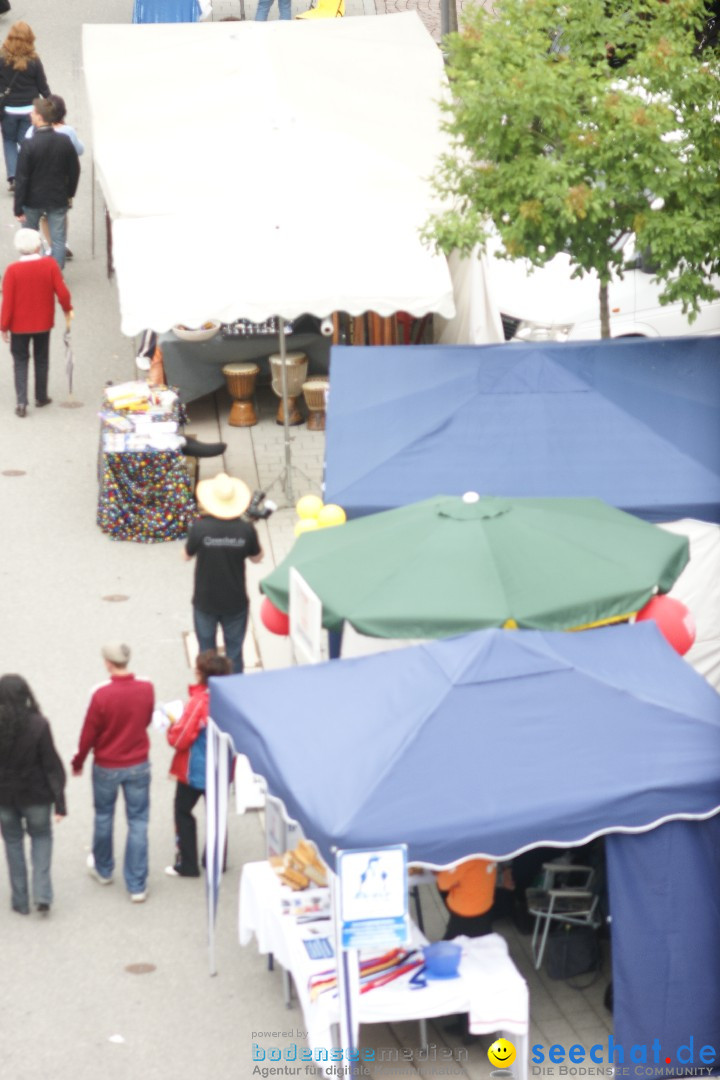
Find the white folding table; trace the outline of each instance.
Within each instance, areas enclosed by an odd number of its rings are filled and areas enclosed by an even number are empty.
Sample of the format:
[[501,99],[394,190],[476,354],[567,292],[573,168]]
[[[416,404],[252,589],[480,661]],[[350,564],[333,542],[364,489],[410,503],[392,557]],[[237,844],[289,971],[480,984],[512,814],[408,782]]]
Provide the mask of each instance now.
[[[471,1034],[500,1032],[516,1045],[517,1055],[513,1070],[515,1080],[527,1080],[529,1005],[527,985],[510,958],[505,940],[495,933],[478,938],[456,938],[463,950],[457,978],[438,980],[428,979],[423,987],[412,988],[410,981],[414,971],[359,996],[356,1018],[360,1024],[400,1022],[467,1012]],[[313,1051],[338,1045],[333,1029],[340,1018],[339,998],[328,990],[312,1000],[308,986],[310,977],[335,967],[335,958],[312,960],[305,946],[306,941],[333,940],[332,923],[327,919],[303,923],[282,911],[283,890],[290,894],[268,861],[245,864],[240,882],[239,939],[244,946],[255,936],[260,953],[271,953],[292,977],[303,1012],[309,1045]],[[419,947],[428,942],[417,927],[412,925],[412,945]]]

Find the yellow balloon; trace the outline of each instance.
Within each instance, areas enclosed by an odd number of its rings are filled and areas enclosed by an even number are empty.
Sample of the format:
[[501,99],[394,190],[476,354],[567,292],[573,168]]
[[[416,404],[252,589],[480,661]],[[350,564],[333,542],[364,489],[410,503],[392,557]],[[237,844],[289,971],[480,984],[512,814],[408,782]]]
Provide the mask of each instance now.
[[317,518],[305,518],[297,522],[294,527],[294,533],[296,537],[298,537],[307,532],[316,530],[320,527]]
[[346,513],[338,504],[326,504],[320,511],[317,516],[317,520],[319,527],[324,528],[340,525],[346,522]]
[[315,519],[323,506],[322,500],[319,496],[312,494],[308,494],[301,497],[296,504],[295,508],[298,515],[302,520],[311,519]]

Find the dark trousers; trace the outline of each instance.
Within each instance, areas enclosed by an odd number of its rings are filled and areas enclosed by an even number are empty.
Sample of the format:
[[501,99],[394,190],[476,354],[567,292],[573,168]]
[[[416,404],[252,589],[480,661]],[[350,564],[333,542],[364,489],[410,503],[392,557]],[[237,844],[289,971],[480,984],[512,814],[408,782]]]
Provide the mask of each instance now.
[[[197,829],[196,822],[192,811],[199,800],[206,795],[204,791],[179,781],[177,782],[174,806],[174,814],[176,834],[176,854],[174,867],[181,876],[196,877],[201,875],[198,860]],[[223,858],[223,873],[226,869],[227,857],[227,838],[226,836]],[[203,853],[202,866],[205,867],[205,853]]]
[[197,828],[195,818],[192,812],[196,804],[205,795],[204,791],[178,781],[176,787],[174,806],[174,814],[176,834],[176,850],[175,868],[181,876],[197,877],[201,875],[198,861]]
[[462,935],[472,938],[483,936],[492,933],[492,917],[489,912],[474,916],[462,916],[451,911],[444,935],[442,940],[449,940]]
[[33,344],[33,349],[36,401],[42,402],[47,399],[50,331],[32,333],[11,333],[10,348],[14,363],[14,375],[17,404],[26,406],[28,402],[28,375],[31,340]]

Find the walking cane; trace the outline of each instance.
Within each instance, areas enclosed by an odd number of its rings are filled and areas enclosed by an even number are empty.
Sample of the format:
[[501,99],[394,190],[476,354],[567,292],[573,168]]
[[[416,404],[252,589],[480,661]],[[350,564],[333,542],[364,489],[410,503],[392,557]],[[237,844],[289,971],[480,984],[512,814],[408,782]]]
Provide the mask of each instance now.
[[82,402],[77,401],[74,397],[73,392],[73,376],[74,364],[70,328],[70,324],[68,320],[63,336],[65,359],[65,365],[68,382],[68,397],[66,401],[62,403],[62,407],[67,408],[77,408],[82,406]]

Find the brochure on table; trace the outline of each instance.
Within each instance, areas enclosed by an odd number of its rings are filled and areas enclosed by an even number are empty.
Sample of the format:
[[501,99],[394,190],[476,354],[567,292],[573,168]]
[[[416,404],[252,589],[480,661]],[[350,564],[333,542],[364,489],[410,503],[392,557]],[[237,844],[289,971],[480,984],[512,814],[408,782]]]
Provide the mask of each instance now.
[[184,444],[180,432],[182,421],[181,405],[177,392],[165,386],[152,387],[145,381],[132,381],[106,387],[100,416],[102,423],[102,444],[104,453],[114,453],[158,451],[179,451]]

